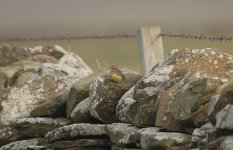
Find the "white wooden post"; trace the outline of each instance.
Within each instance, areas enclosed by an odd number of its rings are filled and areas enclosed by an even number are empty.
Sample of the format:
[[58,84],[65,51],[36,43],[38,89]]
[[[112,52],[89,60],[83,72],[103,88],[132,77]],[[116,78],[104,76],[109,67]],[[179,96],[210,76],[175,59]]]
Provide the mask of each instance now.
[[163,59],[164,55],[162,40],[162,37],[160,36],[161,30],[159,26],[154,26],[152,27],[143,27],[137,31],[138,44],[139,44],[141,59],[141,64],[142,74],[145,75],[159,62]]

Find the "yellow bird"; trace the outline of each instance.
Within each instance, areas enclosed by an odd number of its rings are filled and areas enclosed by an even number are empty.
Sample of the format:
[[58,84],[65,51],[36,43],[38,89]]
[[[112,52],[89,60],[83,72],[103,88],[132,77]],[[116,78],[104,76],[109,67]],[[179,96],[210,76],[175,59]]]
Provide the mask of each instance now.
[[113,66],[109,68],[111,69],[110,72],[110,77],[112,81],[117,82],[121,82],[124,78],[123,74],[122,73],[116,66]]

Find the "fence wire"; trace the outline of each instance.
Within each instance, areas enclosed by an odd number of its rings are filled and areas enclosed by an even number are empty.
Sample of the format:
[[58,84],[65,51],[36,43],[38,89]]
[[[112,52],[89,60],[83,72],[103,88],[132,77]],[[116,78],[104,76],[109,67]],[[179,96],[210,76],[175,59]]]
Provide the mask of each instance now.
[[[90,35],[78,35],[60,36],[51,36],[53,37],[47,36],[41,36],[31,37],[23,38],[25,37],[9,38],[0,38],[0,42],[12,42],[31,41],[36,41],[55,40],[80,40],[103,39],[114,39],[119,38],[117,39],[128,38],[136,38],[136,33],[118,33],[116,34],[108,34]],[[184,33],[180,34],[166,33],[162,33],[158,36],[173,38],[177,38],[194,39],[204,40],[219,41],[230,41],[230,43],[233,39],[233,36],[219,35],[205,35],[199,34],[201,35],[193,34],[188,34]]]

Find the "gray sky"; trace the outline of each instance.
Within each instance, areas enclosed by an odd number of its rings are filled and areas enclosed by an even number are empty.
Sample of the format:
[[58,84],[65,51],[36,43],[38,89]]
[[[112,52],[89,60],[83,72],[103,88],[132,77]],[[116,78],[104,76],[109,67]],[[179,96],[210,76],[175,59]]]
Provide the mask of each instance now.
[[204,32],[200,30],[204,30],[207,32],[214,30],[216,32],[228,32],[232,33],[233,17],[233,1],[229,0],[175,0],[96,0],[0,0],[0,36],[3,37],[46,35],[82,34],[109,33],[122,31],[129,32],[133,32],[141,26],[148,25],[161,25],[163,31],[179,32],[183,31]]

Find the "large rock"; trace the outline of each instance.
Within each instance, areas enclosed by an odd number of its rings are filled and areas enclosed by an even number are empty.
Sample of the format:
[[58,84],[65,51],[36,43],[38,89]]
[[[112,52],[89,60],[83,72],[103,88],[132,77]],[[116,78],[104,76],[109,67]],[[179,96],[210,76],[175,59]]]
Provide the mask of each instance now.
[[90,86],[90,91],[89,93],[91,101],[91,115],[96,118],[106,123],[112,123],[117,121],[119,119],[117,119],[115,110],[118,103],[118,102],[123,94],[129,89],[140,79],[140,75],[137,73],[133,71],[129,70],[125,68],[120,68],[121,71],[124,77],[124,79],[120,82],[116,82],[110,79],[110,69],[107,75],[105,75],[98,77],[94,80]]
[[81,123],[79,124],[74,124],[61,127],[53,130],[54,131],[49,132],[46,134],[46,138],[51,142],[62,140],[66,140],[78,138],[82,137],[89,138],[87,137],[98,138],[106,138],[107,136],[105,129],[106,125],[96,124]]
[[71,121],[64,118],[25,118],[23,119],[19,119],[14,123],[14,127],[15,127],[19,135],[20,134],[21,136],[32,137],[44,137],[47,132],[51,131],[56,128],[66,125],[71,124]]
[[[67,87],[65,83],[59,80],[58,80],[51,76],[46,76],[23,85],[17,85],[4,91],[3,96],[2,94],[1,98],[0,125],[8,125],[13,122],[17,119],[33,116],[42,116],[55,115],[58,110],[59,112],[61,107],[65,102],[65,98],[64,94],[66,93],[67,89]],[[43,105],[44,107],[45,105],[44,109],[41,109]]]
[[[206,117],[204,117],[200,120],[192,120],[196,118],[192,117],[193,113],[197,116],[202,113],[206,115],[207,110],[202,107],[210,101],[210,97],[214,94],[215,88],[232,77],[232,73],[229,71],[233,69],[232,61],[232,57],[215,49],[184,49],[183,51],[173,50],[162,62],[158,64],[141,80],[140,80],[127,96],[123,96],[118,105],[117,108],[121,108],[118,113],[119,119],[125,122],[131,123],[137,126],[150,126],[154,124],[153,120],[156,120],[156,125],[172,130],[177,131],[180,127],[176,129],[174,124],[179,124],[184,121],[189,124],[191,119],[191,124],[193,126],[201,126],[205,121]],[[187,99],[193,96],[196,100],[192,101],[192,99],[182,102],[183,96]],[[206,92],[198,91],[199,87]],[[185,109],[187,109],[188,113],[184,113]],[[195,107],[196,102],[200,103]],[[175,98],[174,103],[172,100]],[[200,107],[203,110],[199,110]],[[128,114],[134,114],[131,116]],[[130,102],[125,102],[130,100]]]
[[64,49],[59,46],[47,46],[43,47],[41,46],[37,46],[33,48],[20,48],[12,47],[8,45],[5,45],[0,48],[0,58],[1,56],[0,64],[1,68],[2,66],[6,66],[18,61],[27,59],[28,58],[31,56],[40,54],[52,56],[57,59],[60,59],[63,55],[67,53]]

